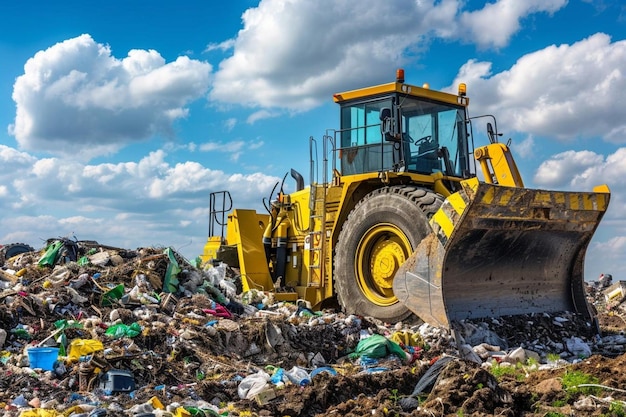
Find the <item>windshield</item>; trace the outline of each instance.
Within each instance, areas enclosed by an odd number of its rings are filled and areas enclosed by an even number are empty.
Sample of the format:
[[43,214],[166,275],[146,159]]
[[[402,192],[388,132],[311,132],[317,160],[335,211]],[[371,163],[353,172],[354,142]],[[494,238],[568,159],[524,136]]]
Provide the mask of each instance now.
[[[390,170],[430,174],[434,172],[442,172],[446,175],[461,177],[469,169],[467,141],[464,108],[445,103],[439,103],[413,97],[390,97],[341,105],[341,167],[343,175]],[[390,109],[391,125],[385,126],[393,133],[384,135],[381,128],[380,114],[382,109]]]
[[467,138],[464,120],[463,108],[453,108],[446,104],[445,105],[414,100],[405,100],[400,107],[402,118],[403,131],[408,142],[408,154],[406,160],[407,170],[412,172],[429,173],[440,171],[453,176],[462,176],[463,171],[468,169]]

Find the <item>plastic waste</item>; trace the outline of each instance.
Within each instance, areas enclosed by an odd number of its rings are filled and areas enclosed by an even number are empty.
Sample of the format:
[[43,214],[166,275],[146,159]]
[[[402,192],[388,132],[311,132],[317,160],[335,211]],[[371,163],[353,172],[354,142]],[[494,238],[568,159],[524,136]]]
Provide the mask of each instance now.
[[182,270],[177,261],[171,248],[167,248],[163,251],[168,257],[169,263],[165,275],[163,283],[163,291],[170,293],[176,293],[178,289],[179,281],[178,276]]
[[58,257],[60,249],[63,247],[63,242],[58,240],[57,240],[46,248],[45,252],[38,262],[38,266],[51,266],[55,264]]
[[284,383],[285,373],[283,368],[276,368],[270,379],[271,382],[275,385],[279,386],[284,385]]
[[62,266],[56,265],[50,274],[44,282],[44,287],[51,287],[58,288],[66,285],[67,281],[70,276],[70,270],[66,266]]
[[263,371],[258,371],[257,373],[249,375],[243,379],[240,383],[238,387],[238,394],[241,399],[252,399],[265,388],[270,380],[270,375]]
[[225,266],[222,262],[218,265],[214,266],[210,265],[205,271],[209,278],[210,282],[213,286],[219,286],[220,282],[225,279],[226,271]]
[[138,323],[135,322],[130,325],[126,325],[122,323],[113,325],[108,328],[104,334],[115,339],[123,337],[136,337],[141,333],[142,329]]
[[106,291],[102,296],[101,305],[106,307],[107,306],[111,306],[115,301],[120,299],[124,294],[125,289],[123,284],[120,284]]
[[[135,390],[135,383],[134,376],[130,371],[124,370],[110,370],[100,375],[99,382],[99,387],[107,392],[114,393],[118,393],[122,392],[127,393]],[[154,401],[152,399],[149,403],[152,407],[152,409],[157,408]]]
[[572,337],[565,340],[566,345],[568,351],[575,355],[579,357],[587,357],[591,356],[591,350],[590,346],[586,343],[579,337]]
[[89,280],[89,275],[86,273],[82,273],[77,279],[73,280],[71,280],[69,286],[72,288],[76,289],[80,288],[86,284]]
[[417,346],[424,347],[424,341],[419,333],[410,332],[405,330],[406,331],[396,331],[391,335],[390,340],[394,341],[400,345],[409,346]]
[[316,375],[317,375],[321,373],[327,373],[333,376],[337,375],[337,373],[335,369],[331,367],[319,367],[310,372],[310,376],[312,380]]
[[302,368],[295,366],[288,371],[284,373],[290,381],[295,384],[301,386],[307,385],[311,382],[311,378],[308,372]]
[[371,358],[382,358],[387,356],[390,354],[394,354],[404,361],[408,361],[410,358],[404,350],[396,343],[381,335],[375,334],[360,341],[357,346],[355,352],[351,354],[352,358],[363,356],[367,356]]
[[20,412],[19,416],[22,417],[63,417],[63,414],[54,410],[45,409],[39,408],[33,408],[35,409],[24,410]]
[[20,407],[25,407],[29,404],[23,394],[21,394],[15,398],[11,403],[13,405]]
[[1,349],[4,345],[7,337],[7,333],[6,330],[2,329],[0,329],[0,347]]
[[83,356],[88,355],[95,352],[102,351],[104,348],[103,343],[100,341],[92,339],[75,339],[70,343],[68,355],[68,359],[74,361],[78,361],[82,355]]
[[453,357],[449,356],[444,356],[437,360],[425,373],[420,379],[416,385],[410,396],[417,396],[423,393],[429,393],[432,389],[436,381],[441,373],[447,366],[449,362],[453,360]]
[[33,338],[30,334],[26,329],[22,328],[16,328],[11,330],[11,333],[15,335],[16,337],[27,340],[31,340]]

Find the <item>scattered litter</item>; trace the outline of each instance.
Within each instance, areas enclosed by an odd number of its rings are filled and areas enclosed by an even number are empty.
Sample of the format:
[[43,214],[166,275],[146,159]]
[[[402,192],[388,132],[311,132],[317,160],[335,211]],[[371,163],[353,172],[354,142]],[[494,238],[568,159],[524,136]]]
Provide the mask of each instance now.
[[[422,407],[427,415],[441,415],[442,403],[449,415],[459,415],[462,406],[468,415],[480,398],[490,398],[492,409],[478,411],[490,414],[512,407],[511,394],[492,374],[497,367],[523,370],[525,376],[531,375],[529,368],[551,371],[577,366],[595,366],[604,358],[622,358],[620,364],[626,362],[626,330],[623,281],[610,282],[605,274],[602,282],[588,285],[589,302],[600,312],[600,327],[616,330],[598,335],[594,324],[573,313],[535,314],[456,322],[450,331],[413,320],[405,323],[384,323],[369,317],[359,317],[334,310],[315,311],[303,303],[275,302],[273,294],[255,290],[241,293],[238,271],[224,264],[193,265],[172,248],[139,248],[133,251],[88,241],[49,239],[46,247],[7,258],[0,274],[0,401],[6,417],[148,416],[271,415],[384,414],[392,410],[410,412]],[[570,404],[580,412],[598,405],[586,397]],[[458,393],[469,386],[465,402],[447,392],[454,388]],[[353,411],[346,408],[350,400],[360,403]],[[548,391],[554,396],[561,392],[555,388]],[[404,398],[393,400],[399,391]]]

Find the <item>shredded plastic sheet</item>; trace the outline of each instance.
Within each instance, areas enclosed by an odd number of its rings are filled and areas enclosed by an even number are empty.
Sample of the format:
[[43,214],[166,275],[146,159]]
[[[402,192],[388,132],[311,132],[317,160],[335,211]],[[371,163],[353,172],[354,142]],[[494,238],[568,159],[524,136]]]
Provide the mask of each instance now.
[[56,262],[59,255],[59,251],[63,246],[63,242],[59,240],[53,243],[47,247],[45,252],[38,262],[38,266],[53,266]]
[[38,408],[30,410],[22,411],[19,415],[19,417],[62,417],[65,415],[52,409],[45,409]]
[[178,275],[182,270],[179,265],[177,261],[171,248],[165,248],[164,253],[168,256],[169,262],[163,283],[163,291],[170,293],[176,293],[178,290],[179,281],[178,279]]
[[68,357],[70,359],[73,361],[78,361],[81,356],[85,356],[96,352],[101,351],[104,349],[103,343],[100,341],[92,339],[75,339],[70,343]]
[[115,339],[123,337],[128,337],[133,338],[140,334],[142,330],[141,326],[136,322],[129,325],[122,324],[122,323],[110,326],[104,334]]
[[360,341],[357,346],[355,352],[350,355],[354,358],[364,356],[371,358],[382,358],[392,354],[398,356],[401,360],[406,361],[407,359],[407,354],[398,344],[393,341],[388,339],[382,335],[374,334]]

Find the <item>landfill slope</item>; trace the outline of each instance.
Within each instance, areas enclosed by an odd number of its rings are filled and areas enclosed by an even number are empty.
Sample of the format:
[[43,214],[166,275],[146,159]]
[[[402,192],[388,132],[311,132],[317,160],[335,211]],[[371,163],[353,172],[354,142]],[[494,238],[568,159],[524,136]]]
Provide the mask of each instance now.
[[[462,416],[624,415],[626,345],[623,297],[618,283],[611,287],[588,286],[588,299],[598,311],[599,336],[594,325],[571,313],[520,316],[455,323],[456,341],[448,331],[413,320],[401,323],[383,323],[371,318],[346,315],[337,310],[311,311],[307,306],[274,302],[272,294],[254,291],[241,293],[239,272],[225,265],[197,265],[169,248],[118,249],[91,241],[53,248],[53,240],[47,247],[7,259],[0,274],[0,404],[6,416],[40,417],[73,416],[124,416],[249,415],[284,416],[365,415]],[[50,370],[32,367],[33,346],[60,349]]]

